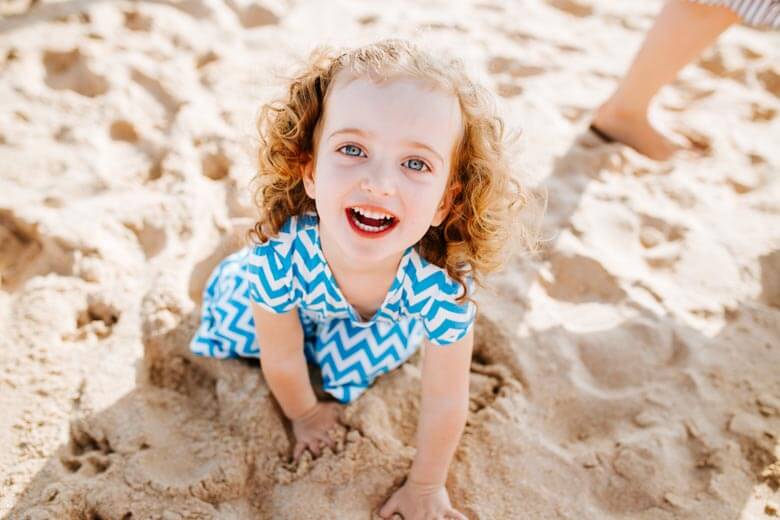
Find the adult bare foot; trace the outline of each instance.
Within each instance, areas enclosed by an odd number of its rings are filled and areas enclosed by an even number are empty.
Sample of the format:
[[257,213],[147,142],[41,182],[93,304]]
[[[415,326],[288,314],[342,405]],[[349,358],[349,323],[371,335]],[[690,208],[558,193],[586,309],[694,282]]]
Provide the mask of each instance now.
[[621,111],[613,108],[608,104],[604,104],[597,110],[592,122],[592,127],[601,134],[631,147],[649,158],[660,161],[666,160],[683,147],[664,136],[651,125],[645,112],[636,113]]

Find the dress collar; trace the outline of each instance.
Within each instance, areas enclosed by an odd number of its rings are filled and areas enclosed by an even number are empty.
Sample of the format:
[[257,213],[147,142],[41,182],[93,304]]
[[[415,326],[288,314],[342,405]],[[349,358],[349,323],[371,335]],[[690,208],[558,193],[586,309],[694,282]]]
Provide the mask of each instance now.
[[416,254],[413,246],[409,246],[404,252],[399,263],[394,279],[381,305],[372,318],[365,321],[343,295],[322,251],[319,227],[319,218],[317,214],[310,212],[303,215],[311,225],[314,232],[314,242],[316,246],[316,251],[322,263],[324,272],[333,285],[336,295],[349,314],[354,324],[368,326],[380,320],[391,324],[399,319],[398,305],[404,285],[404,280],[407,275],[407,268],[412,256]]

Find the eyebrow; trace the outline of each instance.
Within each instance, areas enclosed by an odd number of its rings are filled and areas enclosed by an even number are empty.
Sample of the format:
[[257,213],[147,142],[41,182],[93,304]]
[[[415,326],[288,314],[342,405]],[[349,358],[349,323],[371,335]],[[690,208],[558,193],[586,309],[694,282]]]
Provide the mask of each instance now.
[[[327,137],[330,139],[337,135],[351,133],[367,138],[372,137],[373,133],[356,128],[343,128],[333,132]],[[402,144],[416,148],[427,150],[432,153],[443,165],[444,161],[441,155],[431,146],[421,142],[413,141],[404,141]]]
[[346,133],[350,133],[359,135],[365,137],[369,137],[373,134],[371,132],[367,132],[363,130],[356,128],[345,128],[332,132],[328,137],[329,139],[337,135]]

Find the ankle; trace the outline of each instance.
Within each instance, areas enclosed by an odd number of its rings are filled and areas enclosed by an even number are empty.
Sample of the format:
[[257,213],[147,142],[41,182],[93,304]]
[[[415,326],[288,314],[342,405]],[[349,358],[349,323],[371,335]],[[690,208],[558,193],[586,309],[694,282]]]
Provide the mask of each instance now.
[[629,104],[623,103],[613,98],[609,99],[598,108],[595,115],[594,120],[597,123],[601,121],[606,122],[618,121],[627,122],[646,122],[648,118],[646,106],[639,106],[635,104]]

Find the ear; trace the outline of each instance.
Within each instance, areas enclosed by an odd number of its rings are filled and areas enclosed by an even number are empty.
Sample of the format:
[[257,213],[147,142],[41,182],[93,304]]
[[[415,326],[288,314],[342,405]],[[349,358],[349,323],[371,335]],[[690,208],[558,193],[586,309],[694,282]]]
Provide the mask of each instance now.
[[302,165],[302,177],[306,194],[314,201],[316,192],[313,172],[314,166],[314,161],[312,158],[308,158]]
[[432,226],[438,226],[443,223],[451,208],[453,201],[460,190],[460,186],[457,182],[453,182],[445,191],[438,207],[437,208],[432,221]]

